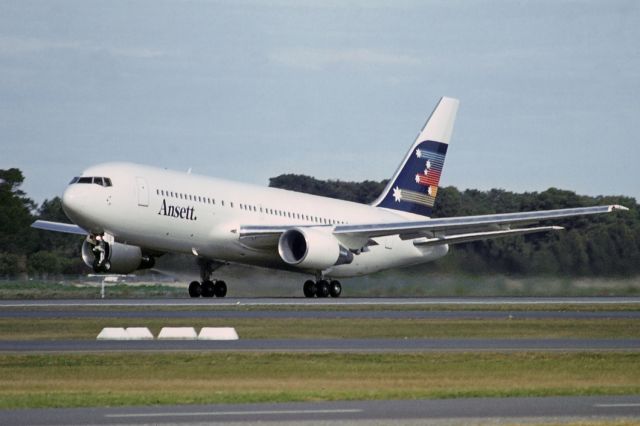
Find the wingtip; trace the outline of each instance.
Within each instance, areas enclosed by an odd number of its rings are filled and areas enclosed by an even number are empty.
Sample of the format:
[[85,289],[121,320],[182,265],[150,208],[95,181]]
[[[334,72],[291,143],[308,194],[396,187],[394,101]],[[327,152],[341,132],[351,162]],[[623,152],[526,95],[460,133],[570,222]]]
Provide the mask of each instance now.
[[626,207],[621,205],[612,205],[610,206],[609,207],[609,212],[618,211],[616,210],[623,211],[627,211],[630,209]]

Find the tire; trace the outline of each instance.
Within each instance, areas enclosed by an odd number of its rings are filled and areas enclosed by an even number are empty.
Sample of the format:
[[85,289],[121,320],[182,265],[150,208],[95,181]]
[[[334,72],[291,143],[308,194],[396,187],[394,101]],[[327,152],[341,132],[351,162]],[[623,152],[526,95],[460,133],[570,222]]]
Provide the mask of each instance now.
[[101,266],[100,266],[98,258],[95,258],[93,262],[93,271],[96,273],[101,273],[102,271]]
[[319,298],[324,298],[328,297],[330,293],[329,288],[329,283],[325,280],[320,280],[316,285],[316,296]]
[[213,291],[216,297],[222,298],[226,296],[227,292],[227,287],[225,282],[223,281],[216,281],[214,285],[214,289]]
[[312,298],[315,296],[316,292],[316,284],[315,282],[311,280],[306,280],[303,286],[303,290],[304,296],[308,298]]
[[201,293],[202,297],[210,298],[214,296],[214,283],[211,281],[207,280],[203,282],[202,283],[202,291]]
[[332,280],[329,285],[329,292],[331,297],[335,298],[340,297],[342,290],[341,284],[340,282],[336,280]]
[[190,283],[188,290],[190,297],[195,298],[199,298],[202,294],[202,288],[201,284],[197,281],[194,281]]

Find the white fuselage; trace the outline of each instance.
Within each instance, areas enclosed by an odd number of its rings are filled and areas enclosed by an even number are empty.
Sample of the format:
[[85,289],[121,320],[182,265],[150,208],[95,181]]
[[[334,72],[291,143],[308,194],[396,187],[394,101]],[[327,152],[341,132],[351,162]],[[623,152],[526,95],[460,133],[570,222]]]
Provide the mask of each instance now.
[[[241,226],[254,225],[308,225],[325,226],[330,230],[334,225],[347,224],[399,222],[409,220],[425,220],[422,216],[345,201],[273,188],[263,187],[129,163],[108,163],[92,167],[84,171],[82,176],[101,176],[110,178],[113,186],[102,186],[94,184],[75,184],[68,187],[63,196],[63,204],[65,211],[72,221],[93,234],[108,234],[118,242],[139,246],[149,251],[189,253],[217,260],[291,270],[297,270],[283,261],[276,250],[256,249],[242,244],[238,234]],[[354,256],[353,263],[333,267],[322,272],[329,277],[345,277],[367,274],[385,269],[427,262],[443,256],[448,252],[448,245],[416,247],[411,240],[402,240],[397,236],[374,238],[377,245],[368,246],[368,250]]]

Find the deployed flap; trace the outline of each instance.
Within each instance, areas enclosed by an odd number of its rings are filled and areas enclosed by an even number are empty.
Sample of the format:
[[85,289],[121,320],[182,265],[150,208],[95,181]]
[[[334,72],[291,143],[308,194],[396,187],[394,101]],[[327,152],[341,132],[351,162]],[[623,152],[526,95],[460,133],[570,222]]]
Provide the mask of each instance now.
[[419,246],[428,246],[444,244],[455,244],[494,238],[542,232],[558,230],[563,230],[563,227],[555,226],[549,226],[545,227],[535,227],[496,231],[481,232],[439,237],[435,238],[427,238],[425,237],[414,240],[414,245]]

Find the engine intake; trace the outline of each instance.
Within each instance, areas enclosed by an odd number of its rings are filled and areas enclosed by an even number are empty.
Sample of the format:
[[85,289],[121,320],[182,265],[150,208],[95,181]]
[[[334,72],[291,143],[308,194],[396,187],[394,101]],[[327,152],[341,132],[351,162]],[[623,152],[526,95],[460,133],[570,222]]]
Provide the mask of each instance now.
[[[117,274],[127,274],[135,271],[139,269],[148,269],[153,267],[155,263],[154,257],[143,256],[141,248],[137,246],[129,245],[115,242],[109,244],[105,247],[106,253],[106,260],[109,265],[105,272]],[[96,257],[94,249],[96,246],[86,239],[82,246],[82,259],[86,265],[96,270]]]
[[284,232],[279,238],[278,247],[279,254],[283,261],[288,264],[297,266],[301,268],[317,270],[323,270],[333,266],[344,264],[350,264],[353,260],[353,254],[347,249],[343,247],[333,235],[318,229],[310,228],[294,228]]

